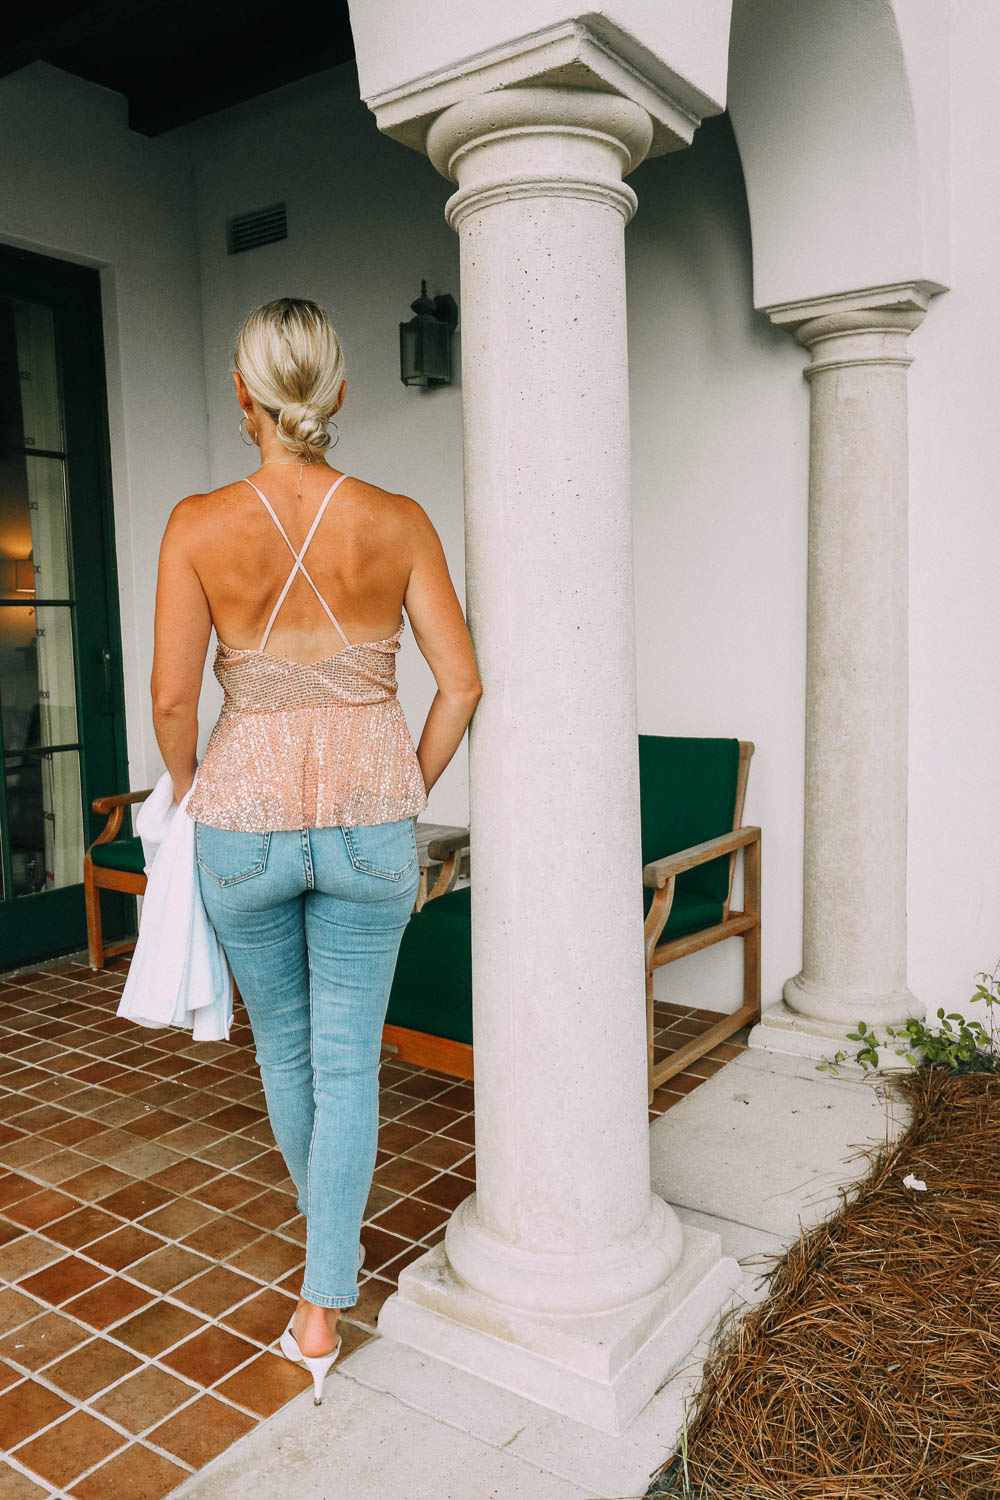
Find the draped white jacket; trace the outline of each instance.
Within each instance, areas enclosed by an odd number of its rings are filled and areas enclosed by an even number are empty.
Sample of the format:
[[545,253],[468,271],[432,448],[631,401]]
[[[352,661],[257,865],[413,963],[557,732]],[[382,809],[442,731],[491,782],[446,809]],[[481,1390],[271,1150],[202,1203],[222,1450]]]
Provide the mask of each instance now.
[[138,939],[117,1012],[144,1027],[179,1027],[192,1030],[192,1040],[228,1040],[233,1014],[233,980],[229,965],[202,901],[196,857],[194,822],[184,811],[195,785],[176,803],[170,773],[164,772],[137,814],[135,827],[142,841],[147,885],[141,908]]

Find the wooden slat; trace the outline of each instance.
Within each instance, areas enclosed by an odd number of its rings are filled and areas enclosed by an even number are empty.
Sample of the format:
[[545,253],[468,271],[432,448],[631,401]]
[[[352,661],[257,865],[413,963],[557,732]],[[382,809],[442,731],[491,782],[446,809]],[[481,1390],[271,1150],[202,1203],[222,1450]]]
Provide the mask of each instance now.
[[[103,945],[104,960],[134,951],[137,940],[136,936],[129,939],[117,940],[112,943]],[[102,964],[95,967],[103,967]]]
[[760,924],[761,902],[761,844],[758,842],[746,848],[744,856],[744,905],[746,914],[757,917],[756,928],[748,932],[744,941],[743,1007],[756,1007],[755,1021],[759,1019],[761,996],[761,933]]
[[[739,759],[733,821],[733,829],[739,829],[742,824],[751,758],[755,750],[754,743],[749,741],[739,741]],[[736,865],[736,850],[730,857],[727,892],[722,913],[723,921],[729,916]],[[745,908],[750,904],[744,902]]]
[[417,1031],[387,1024],[383,1029],[382,1046],[394,1054],[394,1060],[428,1068],[469,1081],[473,1079],[473,1047],[467,1044]]
[[649,887],[661,887],[671,877],[752,843],[761,837],[760,827],[749,826],[735,830],[661,859],[647,863],[642,871],[643,884]]
[[656,968],[733,936],[753,931],[759,927],[759,918],[755,913],[732,912],[725,922],[673,940],[654,949],[652,964]]
[[130,871],[122,871],[107,867],[94,865],[93,884],[97,889],[110,889],[138,895],[144,894],[148,878],[143,874]]
[[759,1015],[759,1007],[753,1004],[743,1006],[734,1013],[720,1016],[720,1020],[699,1036],[686,1043],[661,1062],[653,1066],[651,1079],[652,1089],[657,1088],[667,1079],[679,1073],[745,1025],[756,1020]]

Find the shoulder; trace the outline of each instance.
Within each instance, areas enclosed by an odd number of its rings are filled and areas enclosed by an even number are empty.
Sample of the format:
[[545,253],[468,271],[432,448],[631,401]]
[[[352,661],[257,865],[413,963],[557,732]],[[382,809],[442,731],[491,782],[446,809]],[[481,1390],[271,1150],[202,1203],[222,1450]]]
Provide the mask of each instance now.
[[354,478],[356,502],[361,506],[370,508],[373,518],[378,517],[384,525],[414,542],[434,537],[436,533],[429,516],[420,503],[406,494],[391,492],[361,479]]
[[164,545],[173,549],[183,548],[189,543],[197,540],[209,529],[213,527],[244,500],[244,486],[238,482],[223,486],[213,491],[188,495],[175,504],[169,515],[164,532]]
[[355,477],[355,502],[358,506],[358,512],[386,542],[401,547],[412,556],[438,542],[438,535],[423,505],[410,495],[402,495]]

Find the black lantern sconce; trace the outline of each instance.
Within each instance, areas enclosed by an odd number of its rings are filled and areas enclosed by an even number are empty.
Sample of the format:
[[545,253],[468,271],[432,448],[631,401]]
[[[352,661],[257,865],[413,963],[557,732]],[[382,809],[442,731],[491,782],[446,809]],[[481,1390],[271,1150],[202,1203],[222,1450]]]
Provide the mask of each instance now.
[[426,281],[421,281],[421,295],[410,304],[415,315],[410,321],[400,323],[400,378],[406,386],[434,387],[451,383],[451,337],[458,320],[457,304],[451,295],[445,294],[432,299],[427,294]]

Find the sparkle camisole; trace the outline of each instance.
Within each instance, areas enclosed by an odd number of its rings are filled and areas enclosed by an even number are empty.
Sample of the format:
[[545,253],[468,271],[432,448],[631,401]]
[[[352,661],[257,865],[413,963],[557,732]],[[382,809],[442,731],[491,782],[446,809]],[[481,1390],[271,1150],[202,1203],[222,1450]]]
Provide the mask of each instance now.
[[[324,497],[301,548],[297,554],[267,498],[248,480],[272,517],[295,560],[257,648],[235,648],[218,639],[213,671],[226,695],[185,810],[192,819],[226,830],[255,832],[382,823],[417,815],[427,804],[424,782],[396,691],[395,660],[404,627],[403,619],[393,635],[377,642],[350,643],[302,561],[331,497],[347,475],[341,475]],[[264,651],[272,625],[298,571],[308,582],[345,644],[335,653],[310,664]]]

